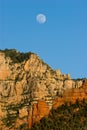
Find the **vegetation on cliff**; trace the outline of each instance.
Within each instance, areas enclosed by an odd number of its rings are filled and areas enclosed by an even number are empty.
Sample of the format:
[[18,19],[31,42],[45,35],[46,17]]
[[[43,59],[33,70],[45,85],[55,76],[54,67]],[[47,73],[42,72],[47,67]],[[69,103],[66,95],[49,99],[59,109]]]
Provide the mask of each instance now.
[[24,61],[24,60],[28,60],[28,58],[29,58],[31,54],[34,54],[30,52],[24,53],[18,52],[17,50],[13,49],[6,49],[4,50],[0,50],[0,51],[5,53],[5,57],[10,57],[14,64],[15,63],[20,63]]
[[86,130],[87,128],[87,100],[83,99],[84,100],[80,102],[77,100],[75,104],[70,103],[72,104],[65,103],[65,105],[63,105],[60,107],[59,107],[55,110],[51,110],[51,111],[48,117],[45,117],[41,119],[39,123],[35,124],[34,125],[30,130],[68,130],[66,129],[73,130]]
[[[7,49],[3,50],[0,50],[0,130],[29,130],[30,127],[31,129],[32,130],[68,130],[66,129],[73,130],[77,129],[80,130],[84,129],[85,126],[87,130],[87,116],[86,112],[87,104],[86,100],[83,100],[83,98],[87,99],[87,80],[85,79],[74,79],[72,80],[69,74],[63,74],[58,70],[54,70],[42,60],[40,59],[38,55],[30,52],[31,53],[21,53],[17,51],[14,49]],[[68,104],[62,105],[66,102],[70,102],[74,103],[76,102],[76,104]],[[76,101],[76,99],[80,99],[80,102]],[[35,124],[37,123],[35,122],[41,122],[39,123]],[[59,107],[57,110],[55,109]],[[56,110],[51,110],[54,109]],[[43,119],[41,118],[44,117]]]

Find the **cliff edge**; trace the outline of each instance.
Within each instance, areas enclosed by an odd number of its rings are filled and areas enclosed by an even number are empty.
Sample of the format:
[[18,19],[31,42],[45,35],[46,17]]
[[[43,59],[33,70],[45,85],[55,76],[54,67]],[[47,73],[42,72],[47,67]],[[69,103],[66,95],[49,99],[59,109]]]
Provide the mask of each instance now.
[[22,130],[31,128],[34,123],[39,121],[42,117],[47,116],[52,108],[55,109],[59,106],[66,102],[74,102],[77,100],[75,99],[83,100],[83,98],[87,99],[87,80],[85,79],[80,79],[72,80],[69,74],[63,74],[58,70],[54,70],[41,59],[40,60],[39,56],[33,53],[21,53],[13,49],[11,50],[5,49],[7,50],[0,50],[0,129],[3,130],[18,130],[22,129]]

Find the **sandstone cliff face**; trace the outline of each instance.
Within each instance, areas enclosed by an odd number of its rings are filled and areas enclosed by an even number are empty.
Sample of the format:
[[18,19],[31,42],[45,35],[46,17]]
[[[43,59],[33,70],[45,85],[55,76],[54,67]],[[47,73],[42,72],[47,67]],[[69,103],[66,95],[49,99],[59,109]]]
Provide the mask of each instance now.
[[31,53],[28,58],[19,63],[15,62],[14,64],[13,60],[9,57],[7,57],[5,53],[1,51],[0,54],[0,129],[3,130],[10,130],[8,129],[14,130],[27,129],[31,127],[34,123],[38,121],[43,117],[48,115],[50,111],[50,109],[54,108],[54,109],[63,104],[64,102],[69,101],[75,102],[76,100],[77,99],[82,100],[83,98],[87,98],[87,81],[85,80],[73,80],[71,79],[69,74],[63,75],[59,70],[55,70],[55,71],[45,63],[35,54]]

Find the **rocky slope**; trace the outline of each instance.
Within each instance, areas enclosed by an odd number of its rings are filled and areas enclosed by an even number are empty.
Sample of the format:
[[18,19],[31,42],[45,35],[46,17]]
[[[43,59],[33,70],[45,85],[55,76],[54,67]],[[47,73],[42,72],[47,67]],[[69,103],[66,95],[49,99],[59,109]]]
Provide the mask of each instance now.
[[85,79],[72,80],[69,74],[63,74],[58,70],[52,70],[52,68],[42,61],[36,54],[32,53],[28,53],[24,54],[19,52],[15,50],[6,50],[2,51],[1,49],[0,54],[0,130],[18,130],[22,129],[23,130],[31,128],[32,125],[43,117],[49,114],[50,110],[50,109],[54,108],[54,109],[61,105],[65,102],[75,102],[76,100],[77,99],[82,100],[83,98],[87,98],[87,80]]

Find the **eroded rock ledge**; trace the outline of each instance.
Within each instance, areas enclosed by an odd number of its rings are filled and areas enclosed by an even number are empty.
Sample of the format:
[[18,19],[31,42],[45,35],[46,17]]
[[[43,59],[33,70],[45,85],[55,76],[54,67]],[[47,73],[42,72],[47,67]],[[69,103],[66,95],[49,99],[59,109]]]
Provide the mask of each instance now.
[[26,129],[31,127],[34,123],[38,121],[43,117],[48,115],[50,111],[50,109],[54,108],[54,109],[61,105],[65,102],[75,102],[76,100],[77,99],[82,100],[83,98],[87,98],[87,80],[85,79],[72,80],[69,74],[63,74],[58,70],[52,70],[52,68],[41,60],[36,54],[32,53],[23,54],[15,50],[7,50],[3,51],[0,51],[0,129],[3,130],[9,130],[9,129],[13,130]]

